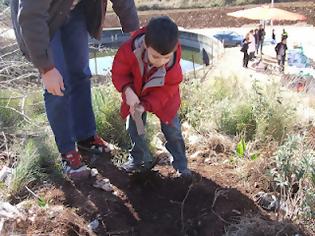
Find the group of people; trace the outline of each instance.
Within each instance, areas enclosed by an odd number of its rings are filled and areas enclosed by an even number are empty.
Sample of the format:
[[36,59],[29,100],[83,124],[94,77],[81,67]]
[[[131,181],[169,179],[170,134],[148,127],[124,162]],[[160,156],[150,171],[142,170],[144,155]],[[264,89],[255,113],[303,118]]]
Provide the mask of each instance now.
[[[72,178],[79,178],[86,177],[89,173],[82,160],[82,152],[88,152],[102,156],[110,151],[109,144],[96,133],[96,124],[91,99],[91,72],[89,66],[89,56],[88,37],[100,38],[106,11],[106,0],[95,1],[85,0],[58,0],[42,1],[22,0],[11,0],[11,7],[12,20],[17,41],[22,52],[38,69],[44,88],[44,98],[47,117],[53,132],[63,165],[65,174]],[[140,116],[145,125],[148,112],[154,113],[160,120],[162,130],[166,139],[166,147],[172,156],[172,164],[179,176],[190,177],[191,173],[187,165],[184,140],[181,131],[180,121],[177,113],[181,104],[179,85],[183,79],[182,71],[180,66],[181,50],[178,27],[168,16],[152,18],[146,27],[140,28],[134,0],[112,0],[113,9],[118,16],[124,32],[130,32],[130,39],[120,47],[114,59],[112,70],[112,82],[122,98],[121,109],[121,115],[126,121],[131,141],[131,148],[128,161],[122,165],[122,169],[129,173],[142,172],[152,169],[156,163],[148,148],[144,135],[137,132],[136,117]]]
[[248,63],[250,60],[254,60],[254,58],[260,53],[262,56],[263,52],[263,47],[265,35],[265,30],[261,24],[257,27],[259,28],[254,30],[250,30],[246,35],[243,41],[241,52],[243,52],[243,67],[247,68],[248,67]]
[[[265,35],[265,31],[261,24],[260,26],[259,24],[259,29],[251,30],[247,33],[243,41],[243,46],[242,44],[241,52],[243,52],[243,67],[247,68],[250,60],[254,60],[260,51],[261,56],[262,54],[263,56],[263,46]],[[281,41],[277,44],[275,48],[277,60],[279,65],[281,66],[282,70],[284,70],[284,66],[285,62],[287,47],[287,42],[288,34],[284,28],[283,31],[281,35]],[[272,43],[275,44],[276,42],[276,36],[274,28],[272,31]]]

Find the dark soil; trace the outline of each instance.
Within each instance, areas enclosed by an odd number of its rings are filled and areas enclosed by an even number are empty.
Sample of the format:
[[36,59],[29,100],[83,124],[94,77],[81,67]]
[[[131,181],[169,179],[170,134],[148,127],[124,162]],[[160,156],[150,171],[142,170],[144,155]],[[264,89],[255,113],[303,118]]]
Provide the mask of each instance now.
[[[272,223],[273,218],[257,206],[251,199],[250,194],[243,193],[242,190],[233,188],[237,183],[237,178],[229,171],[232,167],[228,165],[214,166],[207,165],[197,161],[189,163],[195,173],[192,180],[186,180],[175,177],[172,168],[168,166],[159,166],[149,173],[131,176],[123,172],[113,165],[112,165],[108,157],[88,162],[90,166],[97,168],[101,176],[109,179],[114,186],[114,192],[108,192],[92,187],[94,180],[93,178],[78,182],[64,181],[55,184],[56,188],[50,189],[42,189],[42,194],[50,204],[61,204],[76,209],[76,215],[72,216],[73,222],[68,217],[63,217],[64,222],[56,227],[54,232],[58,235],[73,235],[88,235],[87,231],[80,227],[85,220],[85,225],[97,217],[100,221],[100,225],[95,233],[99,235],[175,236],[179,235],[200,236],[216,236],[224,234],[226,226],[236,221],[239,216],[249,214],[261,215]],[[298,232],[302,233],[294,224],[289,224],[280,235],[292,235]],[[42,233],[52,232],[50,227],[38,223],[37,228],[33,225],[34,232],[40,228]],[[219,190],[223,190],[225,194],[217,195]],[[257,228],[257,235],[262,235]],[[77,215],[81,216],[80,220]]]

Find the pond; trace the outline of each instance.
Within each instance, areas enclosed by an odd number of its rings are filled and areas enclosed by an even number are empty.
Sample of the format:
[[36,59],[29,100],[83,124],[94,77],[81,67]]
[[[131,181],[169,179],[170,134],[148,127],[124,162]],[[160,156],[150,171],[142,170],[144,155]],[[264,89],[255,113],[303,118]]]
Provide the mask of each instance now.
[[[89,60],[90,67],[92,74],[97,75],[105,75],[109,73],[111,69],[115,53],[116,53],[117,49],[105,48],[107,49],[102,49],[101,51],[93,49],[91,50],[90,55],[90,62]],[[182,58],[180,62],[183,72],[184,73],[186,73],[202,68],[202,56],[200,52],[192,49],[184,48],[182,50]]]

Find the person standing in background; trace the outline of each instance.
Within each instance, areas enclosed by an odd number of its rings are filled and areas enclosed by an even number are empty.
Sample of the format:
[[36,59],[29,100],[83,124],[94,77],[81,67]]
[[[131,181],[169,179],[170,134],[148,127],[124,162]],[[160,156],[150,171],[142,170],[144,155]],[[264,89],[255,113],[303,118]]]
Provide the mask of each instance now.
[[263,54],[263,48],[265,33],[265,31],[262,24],[259,25],[258,34],[258,48],[260,48],[260,52],[262,56]]
[[258,45],[259,47],[258,42],[259,42],[258,29],[256,28],[254,32],[255,41],[256,53],[258,56]]
[[288,34],[284,28],[281,36],[281,39],[287,39],[288,38]]
[[275,44],[276,42],[276,40],[275,29],[272,29],[272,44]]
[[248,33],[249,38],[249,42],[250,42],[248,46],[248,48],[249,60],[254,60],[255,57],[256,45],[254,34],[254,30],[250,30],[249,35]]
[[286,56],[287,46],[287,40],[286,38],[282,38],[281,42],[280,42],[276,45],[275,49],[277,56],[278,63],[280,66],[282,71],[284,71],[285,60]]
[[250,41],[249,40],[249,35],[248,33],[243,41],[243,44],[241,50],[239,51],[243,52],[243,66],[244,68],[248,68],[249,55],[248,54],[248,49]]

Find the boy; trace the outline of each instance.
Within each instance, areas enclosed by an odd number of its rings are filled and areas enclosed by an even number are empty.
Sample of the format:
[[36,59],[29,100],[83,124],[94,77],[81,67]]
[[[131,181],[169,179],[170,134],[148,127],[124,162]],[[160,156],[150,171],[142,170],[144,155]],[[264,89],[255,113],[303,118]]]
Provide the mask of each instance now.
[[155,163],[146,144],[144,135],[138,135],[134,118],[136,113],[139,113],[145,125],[147,112],[152,112],[160,119],[162,132],[164,133],[167,142],[166,147],[173,157],[172,165],[179,176],[191,176],[191,172],[187,167],[187,161],[185,151],[185,146],[181,131],[180,122],[177,113],[181,103],[179,89],[179,85],[183,78],[182,71],[180,66],[181,50],[178,40],[179,35],[177,25],[168,17],[164,16],[151,19],[148,25],[134,34],[133,38],[122,45],[119,49],[114,59],[112,70],[112,81],[117,90],[122,93],[121,115],[124,118],[128,117],[127,122],[128,131],[131,138],[132,148],[129,154],[129,160],[121,166],[128,173],[140,172],[152,169]]
[[287,45],[286,43],[287,39],[286,38],[282,38],[282,41],[277,44],[275,48],[275,49],[277,56],[278,63],[280,66],[282,71],[284,71],[285,57],[286,57]]

